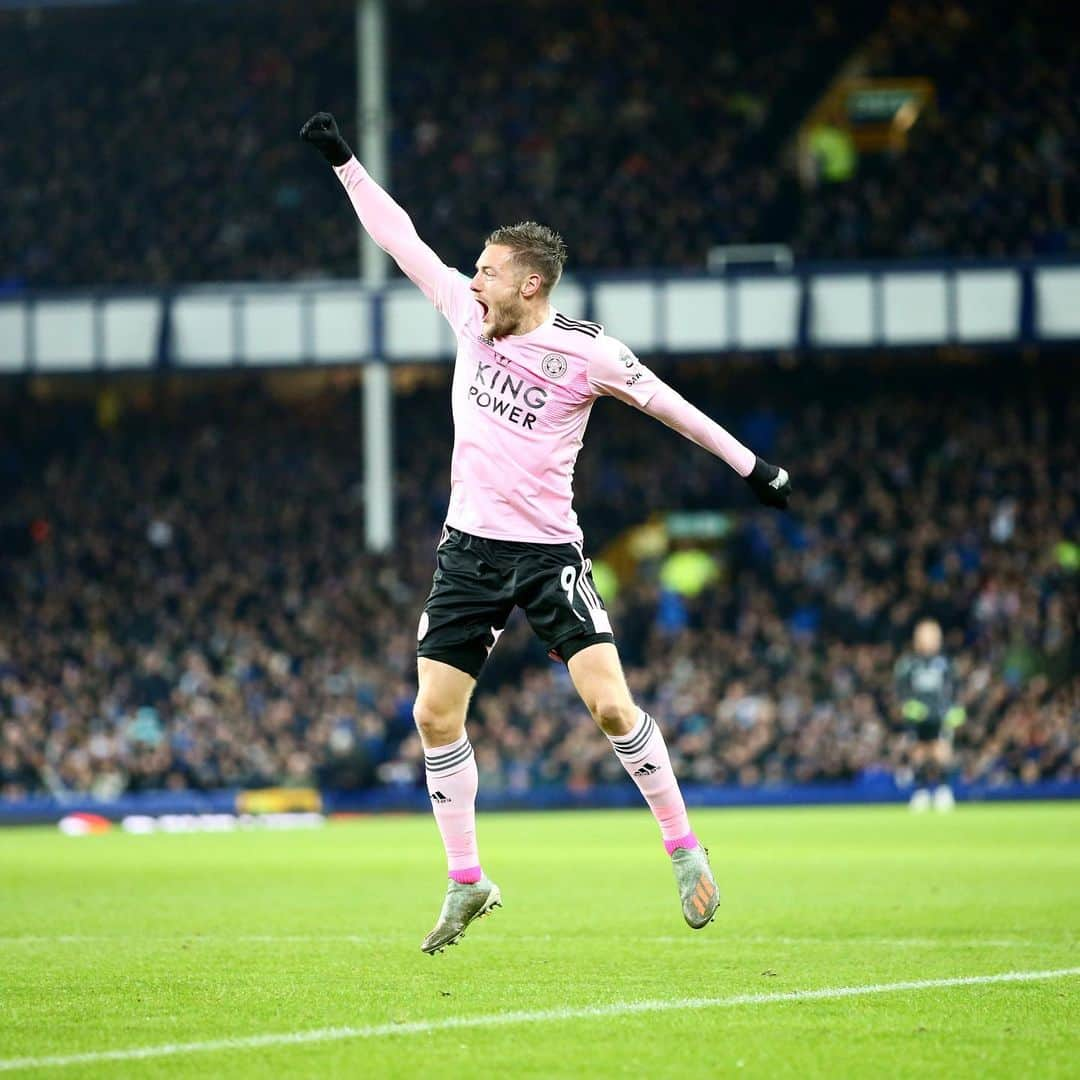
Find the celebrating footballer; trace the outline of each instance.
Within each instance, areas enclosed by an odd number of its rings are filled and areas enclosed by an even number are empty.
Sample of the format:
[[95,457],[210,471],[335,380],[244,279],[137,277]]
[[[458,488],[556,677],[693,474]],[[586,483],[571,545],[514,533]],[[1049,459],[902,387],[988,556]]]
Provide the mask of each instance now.
[[572,502],[573,471],[593,403],[601,395],[611,395],[661,421],[736,470],[763,504],[784,509],[792,492],[787,472],[764,461],[669,387],[599,324],[567,316],[550,301],[566,260],[566,247],[557,232],[532,222],[496,228],[488,237],[470,278],[449,267],[420,239],[409,216],[356,160],[329,113],[319,112],[304,125],[300,136],[323,154],[342,183],[365,230],[447,319],[458,341],[452,388],[454,439],[449,503],[434,578],[418,627],[418,691],[413,714],[424,748],[427,786],[448,862],[449,882],[441,913],[420,948],[434,954],[459,941],[469,924],[501,904],[500,890],[482,868],[474,820],[479,775],[466,728],[467,706],[481,670],[514,607],[521,607],[549,653],[566,663],[574,686],[656,818],[676,879],[684,918],[691,928],[700,929],[713,919],[720,894],[705,850],[693,832],[660,724],[634,703],[623,674],[610,620],[596,589]]

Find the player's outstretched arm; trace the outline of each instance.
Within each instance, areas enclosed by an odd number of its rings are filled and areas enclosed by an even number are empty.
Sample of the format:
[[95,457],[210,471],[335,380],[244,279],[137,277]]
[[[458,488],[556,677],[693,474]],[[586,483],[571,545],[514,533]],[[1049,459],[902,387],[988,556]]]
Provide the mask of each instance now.
[[301,138],[316,148],[331,165],[345,189],[364,228],[376,243],[392,257],[405,274],[433,300],[446,276],[453,273],[430,247],[421,240],[408,214],[363,168],[342,136],[332,115],[326,112],[318,112],[305,123],[300,132]]
[[782,509],[787,507],[792,490],[788,472],[765,461],[684,398],[644,365],[626,345],[605,335],[597,355],[590,365],[590,383],[597,393],[612,395],[654,417],[710,453],[720,458],[745,479],[759,501],[766,505]]
[[787,507],[792,491],[789,474],[786,469],[770,464],[740,442],[724,428],[694,406],[668,385],[662,383],[642,409],[714,455],[720,457],[745,479],[758,501],[765,505],[780,509]]

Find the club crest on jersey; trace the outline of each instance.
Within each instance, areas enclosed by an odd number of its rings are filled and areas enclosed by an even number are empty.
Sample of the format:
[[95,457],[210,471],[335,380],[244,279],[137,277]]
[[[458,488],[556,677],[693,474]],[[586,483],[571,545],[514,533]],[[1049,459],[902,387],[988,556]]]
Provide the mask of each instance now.
[[556,379],[560,378],[567,372],[567,361],[562,355],[554,353],[549,353],[544,356],[542,362],[542,368],[545,374],[551,378]]

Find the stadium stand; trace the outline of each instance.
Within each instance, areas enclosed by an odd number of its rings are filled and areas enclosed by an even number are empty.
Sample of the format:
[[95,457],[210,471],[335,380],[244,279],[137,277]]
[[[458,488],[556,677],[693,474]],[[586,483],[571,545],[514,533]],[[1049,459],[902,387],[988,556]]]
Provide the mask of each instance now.
[[355,95],[352,6],[325,0],[281,3],[140,5],[0,12],[0,114],[17,118],[0,137],[0,172],[6,179],[2,204],[12,262],[5,258],[0,274],[9,288],[35,286],[137,285],[233,279],[285,279],[308,273],[355,273],[355,236],[340,218],[332,223],[304,211],[323,176],[311,164],[295,136],[313,101],[330,103],[346,115]]
[[936,87],[939,107],[914,128],[907,152],[863,156],[855,177],[846,183],[819,185],[805,196],[792,242],[799,254],[819,258],[1054,254],[1078,249],[1077,208],[1080,204],[1080,169],[1067,148],[1080,142],[1077,102],[1080,98],[1080,52],[1074,35],[1060,33],[1060,7],[1045,0],[1030,4],[933,2],[902,0],[891,5],[888,18],[860,49],[863,69],[872,76],[931,77]]
[[[846,2],[695,8],[693,34],[657,0],[636,0],[613,7],[533,2],[516,6],[513,21],[491,0],[439,6],[417,0],[392,6],[391,180],[422,232],[448,261],[467,266],[493,224],[528,217],[548,219],[570,239],[573,269],[702,266],[712,245],[790,241],[800,256],[816,258],[944,254],[1017,255],[1076,250],[1077,164],[1067,148],[1077,143],[1078,58],[1071,37],[1058,33],[1053,5],[898,2],[887,8]],[[1,206],[8,234],[0,288],[342,277],[356,273],[356,237],[333,179],[313,167],[295,137],[300,122],[316,107],[329,107],[351,130],[356,79],[351,4],[335,0],[242,2],[0,12],[0,112],[20,118],[0,140]],[[870,75],[928,75],[937,85],[938,109],[916,127],[907,153],[863,156],[851,181],[800,191],[786,142],[841,64],[854,57]]]
[[[532,218],[551,223],[569,240],[572,268],[703,267],[711,245],[778,238],[769,234],[772,203],[794,180],[773,162],[779,146],[833,70],[878,17],[872,6],[841,1],[814,6],[788,2],[757,6],[695,5],[692,33],[662,0],[600,5],[532,0],[507,20],[503,6],[490,2],[455,5],[449,12],[434,3],[418,3],[399,12],[393,24],[396,55],[425,57],[423,64],[403,59],[393,83],[395,126],[392,160],[394,193],[414,215],[422,234],[449,260],[468,267],[493,224]],[[500,28],[498,34],[472,33],[472,25]],[[439,46],[448,36],[460,46],[451,52]]]
[[[108,389],[92,404],[0,385],[5,440],[0,465],[0,799],[40,792],[97,794],[281,783],[340,788],[424,784],[412,719],[414,628],[432,570],[432,551],[445,505],[450,434],[444,373],[430,371],[398,400],[398,443],[400,543],[388,558],[364,554],[355,392],[335,388],[285,402],[254,377],[151,384],[136,393]],[[1080,779],[1078,472],[1068,435],[1080,428],[1080,397],[1065,365],[1050,357],[1026,366],[1009,357],[980,366],[924,364],[909,356],[902,365],[813,365],[774,380],[754,366],[667,365],[664,375],[724,422],[798,469],[801,500],[789,516],[759,512],[724,467],[623,405],[598,405],[579,471],[578,504],[591,549],[597,554],[649,509],[724,509],[735,527],[716,555],[723,574],[695,598],[672,597],[660,587],[655,564],[645,561],[611,604],[632,687],[667,726],[673,756],[686,779],[753,786],[902,775],[904,747],[892,695],[892,669],[917,617],[932,613],[944,626],[969,718],[956,737],[962,776],[986,784]],[[515,792],[559,782],[579,791],[623,774],[558,666],[549,663],[520,620],[501,639],[480,685],[472,721],[483,790]]]

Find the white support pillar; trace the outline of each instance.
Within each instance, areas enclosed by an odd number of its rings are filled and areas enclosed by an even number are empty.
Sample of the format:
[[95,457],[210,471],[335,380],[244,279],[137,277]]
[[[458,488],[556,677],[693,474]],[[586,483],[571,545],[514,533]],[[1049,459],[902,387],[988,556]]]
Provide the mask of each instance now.
[[[368,551],[381,552],[391,549],[394,539],[393,424],[393,389],[389,366],[380,355],[365,365],[363,381],[363,426],[365,517],[365,544]],[[389,184],[387,142],[386,19],[385,0],[357,0],[355,11],[356,54],[360,160],[375,179],[385,186]],[[384,286],[388,276],[387,256],[360,227],[359,267],[362,283],[373,288]]]

